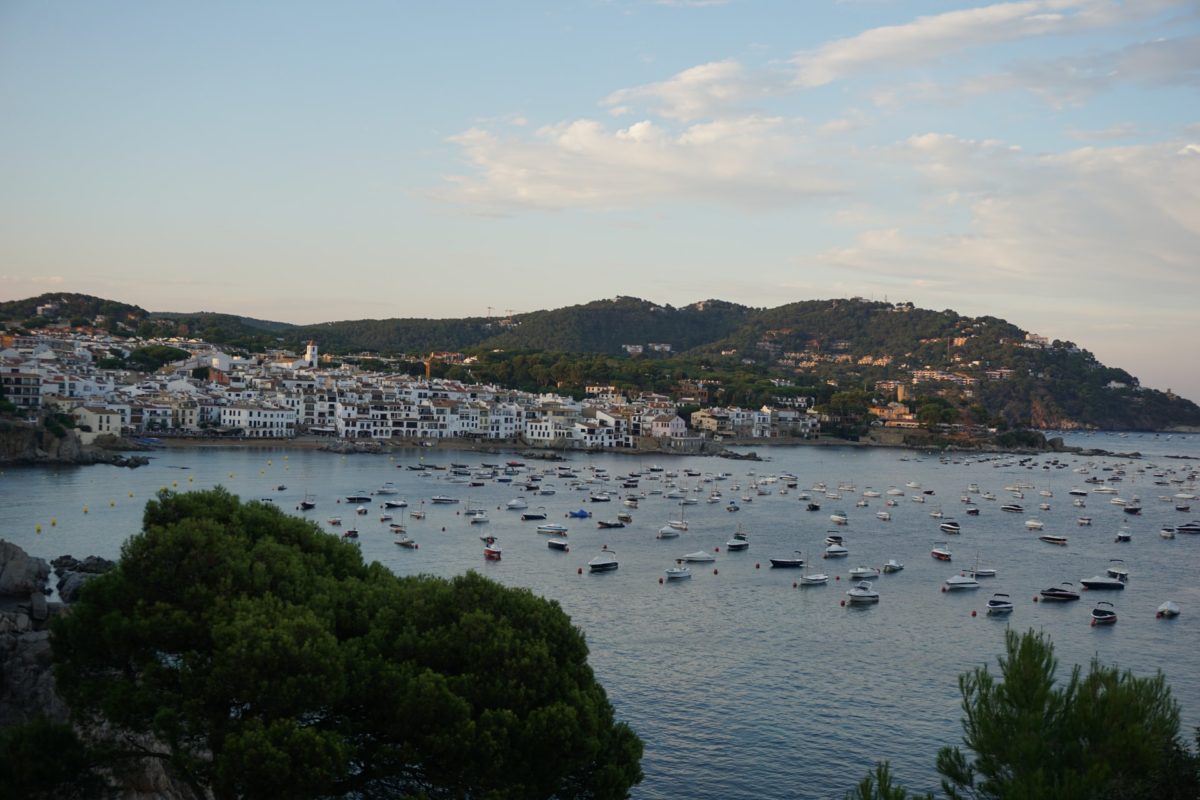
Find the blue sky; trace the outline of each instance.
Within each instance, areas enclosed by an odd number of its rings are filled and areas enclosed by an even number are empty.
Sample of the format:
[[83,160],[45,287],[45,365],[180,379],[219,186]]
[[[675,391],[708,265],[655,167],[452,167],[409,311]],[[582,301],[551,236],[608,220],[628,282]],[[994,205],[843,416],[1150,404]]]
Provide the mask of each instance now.
[[12,299],[54,290],[86,292],[164,311],[213,310],[299,323],[358,318],[470,316],[564,306],[624,294],[677,305],[713,297],[764,307],[805,299],[856,295],[1001,317],[1053,338],[1069,338],[1152,385],[1200,400],[1200,358],[1195,347],[1200,274],[1200,12],[1194,0],[1014,0],[1010,2],[615,0],[497,3],[69,2],[0,4],[0,298]]

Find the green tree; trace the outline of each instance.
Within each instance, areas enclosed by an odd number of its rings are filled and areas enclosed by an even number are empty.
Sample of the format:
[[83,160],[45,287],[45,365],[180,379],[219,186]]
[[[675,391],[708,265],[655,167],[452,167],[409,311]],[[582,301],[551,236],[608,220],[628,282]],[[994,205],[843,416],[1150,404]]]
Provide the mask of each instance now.
[[1086,677],[1076,665],[1064,686],[1056,683],[1057,662],[1049,639],[1031,631],[1021,636],[1010,630],[1006,638],[1006,655],[999,659],[999,680],[984,666],[960,677],[965,748],[943,747],[936,759],[944,790],[949,798],[1029,798],[1052,797],[1058,800],[1086,800],[1098,798],[1195,798],[1200,790],[1196,760],[1187,750],[1181,738],[1179,710],[1161,673],[1146,679],[1093,660]]
[[76,712],[114,733],[152,733],[162,748],[143,755],[168,761],[194,788],[211,790],[215,797],[339,797],[622,798],[640,778],[641,742],[626,725],[614,721],[613,710],[588,665],[585,640],[557,604],[470,573],[451,580],[424,577],[398,578],[376,563],[365,565],[355,547],[262,503],[245,503],[219,489],[178,495],[164,491],[146,507],[143,531],[125,543],[117,568],[90,583],[71,613],[55,621],[54,648],[60,687]]

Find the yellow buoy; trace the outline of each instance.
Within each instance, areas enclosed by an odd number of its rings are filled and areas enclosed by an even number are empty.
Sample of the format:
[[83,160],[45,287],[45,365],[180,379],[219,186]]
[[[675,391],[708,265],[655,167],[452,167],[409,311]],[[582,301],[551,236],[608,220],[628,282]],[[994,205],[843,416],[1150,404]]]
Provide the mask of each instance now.
[[228,477],[232,479],[234,477],[234,473],[230,472],[232,473],[229,473]]
[[83,507],[83,513],[88,513],[88,507],[89,506],[85,505]]
[[188,478],[188,482],[190,483],[194,480],[193,476],[189,476]]
[[268,459],[267,464],[269,466],[273,465],[273,464],[272,460]]
[[35,527],[35,532],[40,535],[42,531],[42,527],[41,524],[36,524]]
[[51,526],[54,527],[56,526],[56,518],[52,517],[50,521]]
[[173,480],[172,482],[172,486],[173,488],[177,488],[177,484],[178,485],[176,480]]
[[115,501],[111,500],[110,501],[110,508],[115,507]]
[[128,497],[132,498],[134,496],[132,491],[129,491],[128,493]]

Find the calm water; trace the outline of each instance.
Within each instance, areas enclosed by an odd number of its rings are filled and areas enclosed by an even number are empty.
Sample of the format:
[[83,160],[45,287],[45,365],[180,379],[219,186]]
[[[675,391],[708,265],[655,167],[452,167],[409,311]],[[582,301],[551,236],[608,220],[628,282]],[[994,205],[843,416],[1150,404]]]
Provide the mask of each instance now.
[[[362,553],[402,574],[454,575],[470,569],[557,600],[587,636],[593,665],[619,713],[645,740],[644,780],[635,798],[677,798],[683,780],[689,796],[704,798],[839,797],[878,759],[888,758],[909,788],[935,788],[934,758],[938,747],[961,739],[957,675],[980,664],[995,665],[1006,625],[1047,631],[1064,666],[1099,658],[1143,674],[1162,669],[1183,709],[1186,728],[1200,724],[1200,674],[1188,664],[1200,647],[1200,537],[1160,538],[1160,527],[1200,517],[1200,500],[1185,514],[1161,498],[1188,489],[1184,479],[1200,462],[1167,456],[1200,456],[1200,436],[1133,435],[1068,437],[1070,443],[1143,455],[1142,459],[1040,457],[1023,464],[1018,458],[931,456],[902,451],[837,448],[759,448],[763,463],[687,458],[660,460],[701,503],[685,508],[690,530],[674,540],[657,540],[654,532],[681,512],[676,501],[649,494],[624,530],[599,530],[595,522],[626,510],[620,502],[594,503],[555,476],[556,495],[538,497],[494,480],[477,489],[451,482],[451,473],[397,469],[423,457],[428,464],[502,462],[509,456],[428,451],[388,457],[261,449],[163,450],[144,468],[8,469],[0,477],[0,535],[36,555],[117,555],[122,541],[139,528],[142,503],[160,488],[197,489],[223,484],[248,500],[269,497],[291,514],[307,492],[319,502],[307,515],[327,529],[331,514],[359,524]],[[769,569],[769,556],[821,552],[834,509],[848,511],[847,560],[816,561],[818,569],[841,578],[824,587],[793,588],[797,571]],[[362,518],[337,499],[357,490],[373,491],[389,480],[426,520],[407,520],[419,550],[400,549],[379,516],[379,498]],[[1132,575],[1127,589],[1064,605],[1032,603],[1040,588],[1101,573],[1113,557],[1124,558]],[[891,557],[906,563],[905,571],[876,580],[882,601],[875,607],[842,607],[851,566],[880,565]],[[1140,496],[1144,514],[1128,516],[1104,494],[1089,494],[1085,509],[1073,508],[1068,489],[1088,486],[1076,469],[1090,464],[1090,475],[1109,478],[1124,468],[1119,497]],[[570,527],[570,553],[549,551],[534,525],[502,507],[518,495]],[[583,479],[606,467],[609,488],[623,496],[617,476],[656,464],[650,457],[580,456],[569,462]],[[976,592],[943,594],[941,581],[977,560],[1000,571]],[[721,549],[714,564],[694,565],[692,580],[661,585],[662,570],[688,551]],[[1121,621],[1111,628],[1090,628],[1089,611],[1097,597],[1114,601]],[[618,551],[620,569],[592,576],[584,565],[604,543]],[[882,493],[892,485],[904,490],[886,523],[875,518],[888,496],[855,505],[868,486]],[[993,590],[1011,593],[1017,608],[1008,620],[983,614]],[[1042,543],[1022,523],[1033,516],[1070,540],[1065,548]],[[782,480],[755,492],[750,482],[786,471],[799,477],[799,488],[781,495]],[[960,498],[972,482],[997,500],[974,496],[982,514],[968,517]],[[505,553],[501,562],[484,562],[479,535],[496,535]],[[1017,482],[1025,482],[1024,515],[999,511]],[[962,524],[961,536],[942,535],[930,511],[939,508]],[[726,554],[724,545],[739,524],[751,535],[749,551]],[[1155,608],[1167,598],[1178,602],[1184,613],[1174,621],[1155,620]],[[819,482],[855,485],[835,500],[809,488]],[[469,525],[463,515],[469,503],[488,509],[489,525]],[[933,561],[929,548],[948,539],[955,563]],[[682,474],[688,468],[710,475],[730,471],[730,480],[709,482]],[[1125,523],[1134,534],[1131,544],[1114,544],[1114,532]],[[460,497],[457,506],[430,505],[435,493]],[[728,498],[752,497],[737,514],[724,510]],[[592,520],[564,520],[566,510],[591,509]],[[666,487],[668,477],[642,481],[637,492]],[[822,511],[807,512],[800,492],[810,490]],[[723,492],[721,503],[704,502],[713,487]],[[1075,524],[1081,512],[1094,518],[1091,528]],[[554,466],[530,461],[533,471]]]

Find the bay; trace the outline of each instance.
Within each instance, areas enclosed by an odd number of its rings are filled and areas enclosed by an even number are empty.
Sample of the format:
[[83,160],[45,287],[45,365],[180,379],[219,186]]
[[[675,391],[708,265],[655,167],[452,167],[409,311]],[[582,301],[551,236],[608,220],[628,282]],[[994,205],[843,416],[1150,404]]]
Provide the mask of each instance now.
[[[246,500],[268,499],[281,509],[311,519],[333,535],[357,523],[361,553],[400,574],[456,575],[470,569],[557,601],[587,637],[591,663],[619,714],[645,740],[644,779],[634,798],[841,797],[877,760],[889,759],[898,778],[912,789],[936,789],[935,751],[961,739],[958,674],[980,665],[994,668],[1007,628],[1044,630],[1054,642],[1062,673],[1095,657],[1145,675],[1162,669],[1182,709],[1186,731],[1200,724],[1200,678],[1188,663],[1200,645],[1199,537],[1160,538],[1160,528],[1200,517],[1200,502],[1185,514],[1164,498],[1186,490],[1200,454],[1200,435],[1066,434],[1068,443],[1125,453],[1139,451],[1142,458],[1051,455],[923,454],[900,450],[842,447],[757,447],[761,462],[685,457],[573,455],[564,463],[589,482],[574,490],[550,463],[532,461],[508,484],[489,477],[478,488],[455,482],[451,470],[412,470],[409,466],[497,463],[513,458],[466,451],[408,450],[392,455],[351,455],[273,448],[184,448],[155,451],[147,468],[7,468],[0,476],[0,536],[45,559],[64,554],[116,557],[124,540],[139,529],[144,502],[162,488],[184,491],[223,485]],[[1103,573],[1111,558],[1123,558],[1132,574],[1126,590],[1063,605],[1034,603],[1038,589]],[[850,557],[814,563],[832,578],[825,587],[794,588],[799,572],[769,568],[771,555],[820,554],[830,529],[844,536]],[[851,566],[880,566],[891,557],[905,563],[905,570],[875,580],[881,603],[868,607],[843,607]],[[570,553],[557,552],[506,503],[519,496],[569,528]],[[419,549],[401,549],[380,517],[382,500],[398,498],[427,513],[424,520],[404,519]],[[1143,514],[1128,516],[1104,494],[1089,493],[1081,510],[1067,493],[1090,476],[1111,479],[1121,498],[1141,497]],[[999,570],[975,592],[942,593],[942,581],[977,562]],[[713,564],[692,564],[692,580],[662,583],[663,570],[684,554],[702,549],[717,553]],[[1091,628],[1088,613],[1097,598],[1114,601],[1121,620],[1113,627]],[[617,551],[621,567],[610,574],[589,574],[585,564],[604,544]],[[1017,608],[1009,619],[987,617],[985,603],[995,590],[1010,593]],[[396,495],[375,495],[362,516],[342,498],[360,490],[370,492],[393,481]],[[1045,543],[1022,524],[1031,517],[1070,540],[1064,548]],[[556,494],[535,495],[517,485],[528,473],[544,471]],[[663,495],[672,470],[678,485],[700,501],[683,509]],[[684,510],[689,529],[676,539],[659,540],[656,531]],[[504,551],[502,561],[484,561],[480,535],[495,535]],[[750,549],[727,554],[725,544],[739,525],[750,534]],[[962,523],[961,535],[945,535],[930,512],[938,510]],[[1156,606],[1170,598],[1184,609],[1175,621],[1155,619]],[[630,512],[634,523],[622,529],[599,530],[596,521]],[[934,561],[928,551],[938,541],[949,541],[953,563]],[[893,486],[902,491],[886,522],[876,518]],[[487,509],[489,524],[469,524],[467,506]],[[638,489],[623,489],[617,477],[640,471]],[[589,493],[607,488],[615,494],[609,503],[589,502]],[[620,496],[644,492],[636,510],[622,506]],[[1024,503],[1024,515],[1000,512],[1005,501]],[[1005,487],[1028,483],[1023,499],[1012,499]],[[850,524],[835,527],[828,516],[845,509]],[[963,495],[974,498],[980,516],[966,516]],[[840,499],[810,488],[823,481],[830,492],[843,483]],[[301,513],[297,503],[311,493],[318,507]],[[455,496],[459,504],[433,505],[434,494]],[[1113,541],[1121,525],[1133,533],[1128,544]],[[592,519],[568,519],[568,510],[592,511]],[[785,492],[784,473],[795,474],[798,486]],[[822,509],[806,512],[805,490]],[[1089,528],[1076,524],[1080,513],[1094,518]],[[705,502],[714,488],[723,493],[719,502]],[[325,521],[336,514],[344,520],[338,529]],[[883,496],[861,498],[868,486]],[[736,498],[740,512],[725,509]]]

